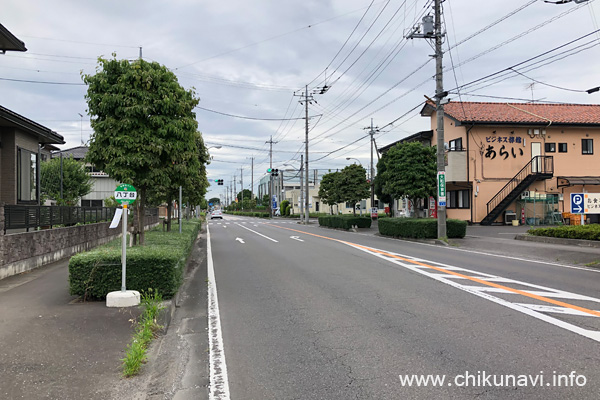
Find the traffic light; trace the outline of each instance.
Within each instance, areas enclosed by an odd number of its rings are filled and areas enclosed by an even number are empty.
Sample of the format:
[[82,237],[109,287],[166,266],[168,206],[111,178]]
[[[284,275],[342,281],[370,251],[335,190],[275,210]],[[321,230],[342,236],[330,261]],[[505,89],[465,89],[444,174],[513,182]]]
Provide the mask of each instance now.
[[279,171],[280,170],[276,169],[269,168],[268,171],[269,172],[271,173],[271,176],[278,176],[279,172]]
[[213,181],[215,182],[219,185],[223,185],[224,183],[223,184],[223,179],[217,179]]

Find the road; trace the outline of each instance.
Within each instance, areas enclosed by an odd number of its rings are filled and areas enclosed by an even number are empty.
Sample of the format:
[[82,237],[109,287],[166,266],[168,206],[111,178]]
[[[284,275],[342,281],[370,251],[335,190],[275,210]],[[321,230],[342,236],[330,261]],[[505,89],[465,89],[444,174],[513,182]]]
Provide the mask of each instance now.
[[[211,332],[211,379],[224,383],[214,392],[215,398],[248,399],[523,399],[600,399],[600,299],[598,270],[482,254],[477,252],[321,228],[316,225],[303,226],[287,220],[269,221],[225,215],[225,220],[209,220],[209,279],[212,290],[219,300],[212,303]],[[420,386],[413,379],[436,379]]]

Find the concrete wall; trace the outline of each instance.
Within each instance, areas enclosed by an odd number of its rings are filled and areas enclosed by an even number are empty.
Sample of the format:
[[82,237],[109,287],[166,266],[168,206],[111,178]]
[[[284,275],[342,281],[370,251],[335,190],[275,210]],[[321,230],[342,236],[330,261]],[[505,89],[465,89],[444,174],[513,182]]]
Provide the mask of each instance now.
[[[28,271],[90,249],[107,242],[119,236],[121,232],[121,225],[114,229],[109,229],[110,222],[106,222],[45,230],[7,235],[3,235],[4,219],[4,206],[0,203],[0,279]],[[158,225],[158,217],[147,217],[147,229]]]

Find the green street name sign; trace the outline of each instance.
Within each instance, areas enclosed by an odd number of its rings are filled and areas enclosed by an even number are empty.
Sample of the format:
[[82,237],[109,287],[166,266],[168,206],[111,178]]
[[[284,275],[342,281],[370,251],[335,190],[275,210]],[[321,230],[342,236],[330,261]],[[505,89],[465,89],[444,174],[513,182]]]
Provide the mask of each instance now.
[[445,171],[438,171],[438,201],[446,202],[446,188]]
[[126,184],[120,184],[115,190],[114,195],[115,199],[119,204],[124,205],[128,205],[132,203],[136,200],[137,196],[136,189],[132,185]]

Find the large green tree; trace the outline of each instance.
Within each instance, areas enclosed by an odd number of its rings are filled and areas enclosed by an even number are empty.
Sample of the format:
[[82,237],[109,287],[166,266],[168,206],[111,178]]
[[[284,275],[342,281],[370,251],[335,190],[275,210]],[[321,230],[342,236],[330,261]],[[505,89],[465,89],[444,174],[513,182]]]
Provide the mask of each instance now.
[[132,184],[138,191],[139,204],[137,208],[136,231],[140,237],[140,244],[144,244],[144,210],[149,190],[154,187],[173,187],[176,174],[188,175],[190,166],[203,158],[198,154],[197,135],[197,122],[193,110],[199,101],[193,90],[185,90],[178,82],[174,73],[158,63],[139,60],[134,61],[99,58],[96,73],[82,76],[88,87],[86,98],[92,127],[94,131],[90,139],[90,147],[85,159],[118,181]]
[[220,198],[215,197],[208,199],[208,203],[212,203],[213,205],[222,203],[220,202]]
[[366,177],[366,171],[362,166],[355,164],[351,164],[341,170],[337,183],[339,186],[340,196],[341,202],[348,202],[353,204],[353,214],[356,215],[356,208],[354,205],[363,199],[365,199],[370,196],[370,185]]
[[340,178],[340,172],[330,172],[330,173],[323,175],[319,186],[319,190],[318,194],[320,199],[322,203],[329,205],[330,209],[330,213],[333,214],[333,205],[342,202],[340,187],[338,182]]
[[391,196],[392,200],[406,197],[414,202],[416,199],[429,197],[436,194],[436,147],[426,146],[417,142],[400,143],[388,150],[388,151],[378,164],[378,176],[380,177],[381,191],[383,195]]
[[58,205],[76,206],[80,198],[91,192],[93,186],[89,175],[85,170],[83,163],[75,160],[71,157],[67,158],[62,158],[62,185],[63,187],[61,199],[61,158],[55,158],[41,163],[40,177],[41,183],[41,193],[43,199],[50,198],[56,200]]

